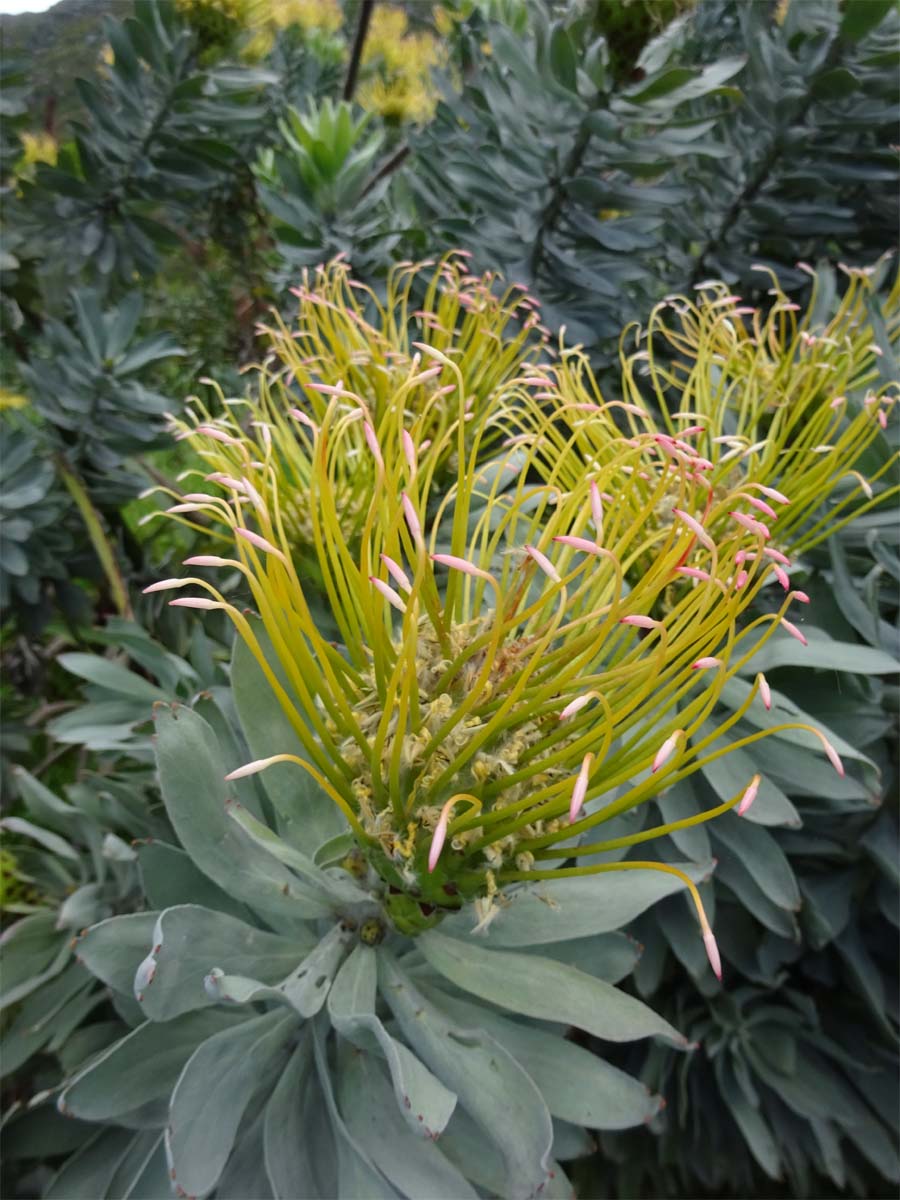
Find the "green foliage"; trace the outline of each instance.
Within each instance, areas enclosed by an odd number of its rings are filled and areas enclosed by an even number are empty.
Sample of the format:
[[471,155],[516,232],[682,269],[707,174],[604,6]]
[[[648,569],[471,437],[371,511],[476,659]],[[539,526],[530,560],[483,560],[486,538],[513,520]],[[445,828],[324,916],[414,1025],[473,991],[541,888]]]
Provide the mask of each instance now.
[[[890,148],[895,122],[899,19],[895,6],[853,0],[842,8],[836,0],[792,1],[784,7],[783,23],[772,22],[766,4],[731,6],[714,1],[698,8],[698,43],[707,49],[715,21],[727,44],[747,49],[747,66],[737,81],[745,98],[714,134],[725,156],[715,173],[688,162],[683,179],[694,195],[677,228],[679,251],[671,260],[676,271],[696,282],[710,274],[755,290],[752,265],[761,261],[790,277],[797,261],[826,255],[862,264],[870,262],[896,243],[895,202],[898,178],[897,153]],[[793,273],[794,284],[804,283],[802,274]]]
[[[140,381],[156,363],[184,353],[168,333],[138,340],[135,335],[144,305],[140,293],[130,293],[116,307],[103,311],[96,291],[81,288],[71,294],[74,329],[54,319],[46,322],[41,342],[29,363],[21,368],[36,408],[45,419],[62,454],[83,473],[106,504],[123,495],[123,484],[117,480],[126,459],[157,443],[162,429],[160,419],[171,402]],[[133,493],[133,484],[124,483],[124,495]]]
[[383,141],[382,132],[371,129],[366,115],[356,116],[348,103],[333,104],[328,98],[318,105],[311,101],[306,114],[290,107],[279,125],[284,146],[265,148],[253,167],[261,202],[271,215],[282,263],[278,278],[296,278],[296,268],[325,260],[350,249],[363,274],[383,270],[390,260],[390,252],[400,237],[391,231],[398,224],[389,204],[390,178],[379,179],[372,168]]
[[15,598],[17,604],[37,608],[41,605],[43,581],[65,582],[77,567],[73,559],[78,530],[69,513],[67,499],[56,480],[53,462],[48,458],[46,445],[29,424],[5,417],[0,426],[0,606],[7,611]]
[[270,76],[260,70],[202,70],[196,65],[194,35],[177,21],[170,4],[138,1],[134,17],[107,27],[114,60],[105,79],[79,80],[79,90],[89,122],[76,126],[74,141],[64,147],[56,167],[39,167],[33,186],[26,186],[25,195],[35,229],[45,240],[44,255],[61,259],[69,271],[88,270],[102,278],[114,275],[127,282],[135,271],[146,275],[157,267],[160,251],[178,244],[178,232],[198,213],[209,213],[210,199],[241,164],[242,132],[265,114],[255,102],[256,91]]
[[[4,605],[4,755],[3,811],[5,1194],[168,1198],[173,1186],[215,1197],[569,1195],[634,1195],[883,1195],[897,1185],[897,748],[900,546],[895,510],[878,495],[897,482],[898,429],[893,419],[857,466],[880,481],[869,509],[793,565],[790,582],[810,591],[805,648],[788,635],[772,639],[722,693],[711,723],[729,719],[763,669],[772,683],[772,714],[756,701],[728,735],[736,740],[786,718],[826,731],[849,768],[838,778],[802,734],[788,731],[709,764],[609,832],[614,836],[701,814],[764,775],[747,818],[677,829],[657,850],[698,884],[725,958],[725,985],[714,982],[677,880],[650,870],[509,888],[481,928],[467,906],[411,939],[391,923],[435,923],[415,898],[395,896],[352,850],[339,812],[317,784],[285,764],[226,786],[222,776],[243,762],[302,747],[250,653],[213,614],[210,638],[157,594],[136,600],[139,623],[120,617],[85,632],[120,584],[156,578],[152,555],[183,556],[184,544],[136,521],[137,456],[160,483],[194,463],[177,451],[158,455],[161,419],[204,374],[236,372],[256,355],[252,332],[267,303],[305,267],[344,251],[377,291],[394,258],[461,245],[537,293],[547,323],[588,344],[602,369],[625,322],[661,296],[713,274],[765,305],[757,262],[774,266],[788,289],[806,284],[797,259],[870,262],[895,242],[897,9],[883,0],[530,5],[514,0],[462,0],[434,18],[446,37],[447,79],[434,123],[411,132],[339,102],[346,36],[260,11],[139,0],[101,27],[104,5],[67,0],[60,22],[4,19],[0,137],[4,388],[31,395],[30,408],[3,413],[0,450],[0,604]],[[386,88],[390,16],[357,98],[388,116],[405,99]],[[898,380],[888,323],[874,295],[867,308],[880,388]],[[24,133],[63,130],[58,162],[20,169]],[[57,606],[81,641],[29,643]],[[817,300],[823,326],[839,284],[829,277]],[[62,462],[85,500],[80,516],[56,466]],[[251,599],[236,577],[222,587],[240,608]],[[151,706],[158,705],[156,749],[148,736]]]
[[[699,98],[736,95],[730,83],[743,67],[743,56],[730,54],[702,67],[683,66],[679,52],[685,29],[683,22],[648,45],[640,56],[641,81],[619,88],[610,74],[608,49],[586,18],[550,23],[533,14],[533,35],[520,41],[501,27],[491,27],[491,54],[466,81],[459,96],[448,92],[432,125],[415,141],[416,169],[408,178],[430,237],[472,247],[480,258],[500,263],[512,278],[523,278],[545,303],[545,321],[567,324],[570,339],[595,342],[618,336],[624,315],[639,311],[661,290],[660,265],[667,259],[671,220],[688,200],[691,193],[675,178],[680,159],[720,158],[724,152],[708,136],[722,103],[697,107]],[[511,190],[519,199],[513,215],[508,207]]]

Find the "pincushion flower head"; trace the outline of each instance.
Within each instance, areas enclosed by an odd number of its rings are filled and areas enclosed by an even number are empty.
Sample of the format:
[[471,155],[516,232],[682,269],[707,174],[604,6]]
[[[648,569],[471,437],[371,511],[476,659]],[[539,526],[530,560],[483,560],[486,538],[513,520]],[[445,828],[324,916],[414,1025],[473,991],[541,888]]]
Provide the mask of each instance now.
[[[248,618],[205,574],[160,581],[148,590],[191,589],[169,602],[180,607],[226,610],[270,681],[305,751],[247,763],[233,778],[288,760],[315,777],[340,809],[383,886],[385,908],[397,926],[411,932],[472,899],[488,921],[496,892],[509,882],[643,867],[674,872],[666,863],[596,861],[597,857],[680,827],[683,822],[603,841],[601,825],[642,803],[730,749],[721,740],[760,695],[761,676],[740,710],[717,722],[713,714],[723,686],[783,618],[795,596],[785,596],[780,610],[741,627],[740,617],[766,578],[771,562],[761,554],[742,565],[740,556],[761,548],[759,533],[729,521],[716,542],[694,520],[660,529],[648,521],[661,495],[675,483],[684,512],[698,512],[709,494],[696,470],[657,461],[648,442],[623,439],[604,467],[565,488],[532,480],[533,452],[514,435],[495,459],[483,462],[484,442],[508,417],[498,405],[486,422],[466,423],[467,389],[458,365],[440,350],[421,344],[422,359],[437,366],[457,418],[433,431],[431,456],[420,453],[420,415],[405,406],[406,391],[376,412],[344,395],[331,397],[305,444],[311,546],[340,640],[322,634],[313,617],[307,583],[292,559],[274,445],[234,439],[235,474],[175,506],[177,516],[201,513],[232,552],[189,558],[187,565],[243,575],[272,651],[268,651]],[[354,546],[334,480],[364,446],[376,478]],[[435,463],[453,452],[458,470],[449,491],[436,486]],[[673,580],[691,579],[661,620],[651,615]],[[753,779],[738,794],[688,825],[753,801]],[[714,941],[693,883],[682,877],[694,897],[712,962],[717,963]],[[737,501],[727,494],[712,508],[711,525]],[[639,559],[650,564],[629,586],[628,570]],[[734,743],[741,747],[766,734],[762,730]]]
[[[536,303],[520,287],[505,288],[497,275],[471,275],[464,252],[456,251],[437,263],[400,263],[389,275],[383,300],[352,277],[348,265],[340,260],[304,273],[301,285],[293,290],[300,304],[290,328],[277,314],[258,330],[269,346],[247,399],[228,399],[208,380],[217,397],[214,411],[196,399],[190,420],[173,422],[178,437],[188,441],[209,469],[203,474],[231,478],[243,474],[255,488],[267,487],[268,472],[276,471],[282,518],[291,550],[302,555],[314,539],[309,505],[311,446],[334,398],[348,414],[365,410],[376,425],[387,408],[399,401],[407,413],[422,467],[445,487],[455,475],[456,440],[444,436],[458,418],[480,433],[484,452],[499,440],[500,431],[489,426],[490,405],[538,354],[548,332],[540,325]],[[363,422],[347,428],[331,482],[342,513],[342,531],[351,544],[360,535],[377,477],[377,463],[369,451]],[[440,365],[424,358],[413,343],[420,336],[453,361],[464,383],[464,405],[460,415],[455,382],[449,382]],[[305,556],[307,566],[315,570],[314,556]]]
[[[874,505],[887,503],[899,490],[892,482],[897,460],[888,451],[868,478],[861,470],[867,450],[880,438],[896,405],[900,384],[885,367],[883,351],[900,338],[900,278],[879,308],[870,271],[844,268],[848,283],[832,317],[819,316],[828,299],[813,271],[814,287],[805,312],[785,295],[773,273],[769,314],[748,306],[720,282],[701,283],[695,298],[671,297],[654,309],[636,352],[627,352],[634,330],[623,337],[621,398],[605,404],[585,357],[577,351],[565,352],[558,367],[546,367],[561,392],[565,421],[553,430],[543,460],[552,467],[562,460],[577,474],[579,461],[589,466],[614,454],[622,426],[634,437],[654,443],[659,461],[701,471],[709,494],[700,509],[712,536],[718,538],[729,521],[752,522],[766,529],[768,545],[786,559],[807,550]],[[678,518],[677,484],[661,502],[654,519],[664,524]],[[723,510],[718,501],[728,493],[736,499],[730,510]],[[544,401],[542,392],[530,392],[531,405]],[[709,523],[712,507],[720,514]]]

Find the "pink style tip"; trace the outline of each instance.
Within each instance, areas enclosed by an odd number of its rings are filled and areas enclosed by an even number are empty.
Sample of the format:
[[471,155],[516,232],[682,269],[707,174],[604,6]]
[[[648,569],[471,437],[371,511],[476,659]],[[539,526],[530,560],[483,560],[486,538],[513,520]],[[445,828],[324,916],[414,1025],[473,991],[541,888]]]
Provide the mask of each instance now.
[[415,445],[409,432],[404,429],[402,433],[401,438],[404,453],[408,465],[413,476],[417,469],[417,455]]
[[592,692],[588,694],[576,697],[566,705],[559,715],[559,720],[564,721],[570,718],[590,703],[593,696]]
[[744,816],[751,806],[756,798],[761,781],[761,775],[755,774],[742,796],[737,809],[737,816]]
[[720,982],[722,978],[722,968],[720,955],[715,937],[711,929],[708,928],[703,931],[703,940],[709,962],[714,974]]
[[224,778],[226,782],[230,782],[253,775],[265,769],[274,762],[279,761],[281,756],[272,756],[266,758],[252,761],[239,767],[227,774]]
[[679,738],[683,731],[677,730],[665,740],[659,748],[654,758],[651,770],[654,774],[659,770],[672,755],[677,747]]
[[365,421],[363,425],[364,433],[365,438],[370,451],[378,467],[384,469],[384,463],[379,443],[374,428],[369,421]]
[[604,517],[601,493],[596,481],[591,481],[590,488],[590,494],[592,518],[598,540],[602,536],[603,518]]
[[583,805],[587,791],[591,765],[594,758],[594,754],[589,752],[584,757],[573,791],[571,799],[568,820],[570,825],[574,823]]
[[677,508],[672,508],[673,515],[677,516],[707,549],[714,550],[715,544],[700,522],[695,518],[681,509]]
[[708,656],[696,660],[692,665],[692,670],[702,670],[722,667],[723,661],[716,657]]
[[767,711],[771,710],[772,704],[771,689],[764,675],[761,672],[758,676],[759,691],[760,696]]
[[186,581],[182,579],[171,578],[157,581],[142,589],[142,594],[151,594],[181,587],[185,585]]
[[560,535],[553,538],[554,542],[564,545],[585,553],[596,555],[600,553],[602,548],[594,541],[582,537],[567,535]]
[[808,646],[808,642],[804,634],[800,631],[798,627],[784,617],[780,617],[780,623],[790,635],[799,641],[804,646]]
[[768,540],[771,536],[770,529],[762,522],[754,519],[745,514],[738,511],[732,511],[729,514],[735,521],[749,532]]
[[284,557],[283,552],[264,537],[250,530],[242,528],[236,528],[235,533],[250,544],[266,553],[271,554],[283,559]]
[[403,509],[405,518],[410,532],[415,542],[421,544],[423,541],[422,529],[415,509],[406,492],[401,493],[401,502]]
[[620,619],[619,623],[628,625],[644,629],[654,629],[661,626],[662,622],[645,615],[637,614],[632,614]]
[[183,597],[170,600],[168,606],[189,608],[201,610],[213,610],[223,607],[221,603],[210,599],[195,597]]
[[526,552],[544,573],[555,583],[561,583],[561,578],[558,572],[550,560],[540,551],[531,545],[526,545],[524,548]]
[[465,574],[493,582],[493,577],[487,572],[467,560],[457,556],[448,554],[431,554],[432,560],[453,570],[457,570]]
[[386,554],[382,553],[381,558],[395,582],[409,594],[412,590],[412,585],[407,575],[396,561]]
[[399,593],[385,582],[374,576],[370,576],[369,580],[373,585],[392,606],[402,613],[406,614],[406,605]]
[[446,807],[442,811],[437,825],[434,831],[428,857],[428,872],[433,873],[439,859],[446,837],[449,820],[449,813]]
[[821,741],[826,755],[834,768],[840,777],[845,777],[845,769],[842,761],[839,755],[825,735],[818,730],[812,730]]

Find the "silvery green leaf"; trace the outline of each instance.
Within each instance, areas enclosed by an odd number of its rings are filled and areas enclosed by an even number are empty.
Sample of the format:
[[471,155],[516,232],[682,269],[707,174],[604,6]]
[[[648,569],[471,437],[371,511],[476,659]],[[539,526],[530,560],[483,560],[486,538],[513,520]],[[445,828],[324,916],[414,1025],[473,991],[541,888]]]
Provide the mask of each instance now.
[[819,668],[865,675],[895,674],[900,671],[900,662],[884,651],[871,646],[834,640],[816,627],[805,626],[804,631],[809,643],[805,648],[797,639],[790,636],[773,637],[756,651],[742,673],[752,675],[759,671],[767,672],[777,668],[790,666],[808,669]]
[[545,944],[537,947],[519,947],[522,953],[534,953],[577,968],[582,971],[611,983],[617,983],[633,971],[640,957],[640,946],[634,939],[623,933],[608,933],[589,937]]
[[51,853],[78,863],[79,857],[78,853],[67,840],[59,835],[34,824],[26,819],[18,817],[7,817],[0,820],[0,827],[10,832],[32,839]]
[[88,993],[89,1006],[93,1007],[102,997],[97,995],[90,976],[79,964],[72,962],[66,969],[27,996],[21,1003],[12,1021],[4,1026],[3,1053],[0,1057],[0,1075],[8,1075],[15,1071],[34,1053],[53,1039],[71,1011],[85,1011],[79,1004],[79,999]]
[[13,772],[17,787],[27,804],[30,814],[43,824],[63,834],[71,834],[74,820],[78,818],[78,809],[57,797],[51,790],[21,767],[16,767]]
[[151,907],[160,910],[183,904],[192,903],[245,920],[251,916],[248,908],[234,899],[199,870],[183,850],[154,839],[141,844],[137,851],[139,866],[144,892]]
[[[775,689],[771,689],[772,709],[768,712],[758,698],[753,701],[742,719],[760,730],[778,730],[773,736],[786,742],[822,753],[822,743],[815,735],[804,729],[779,729],[782,724],[800,723],[810,725],[821,730],[842,757],[855,759],[874,771],[874,764],[870,758],[854,748],[832,731],[801,710],[794,702]],[[743,704],[753,685],[738,677],[733,677],[723,684],[720,695],[722,703],[735,710]]]
[[[723,803],[743,793],[757,771],[757,763],[750,754],[741,749],[733,750],[702,767],[702,773]],[[743,819],[752,823],[770,826],[782,825],[799,829],[802,823],[795,807],[785,793],[772,782],[765,773],[762,773],[756,798]],[[760,755],[765,759],[766,747],[764,742]]]
[[143,958],[133,977],[134,993],[148,1017],[159,1022],[180,1014],[215,1002],[204,986],[205,977],[213,967],[230,969],[233,973],[259,977],[264,984],[279,981],[312,949],[314,935],[306,929],[290,938],[255,928],[233,917],[195,905],[181,905],[159,913]]
[[[822,754],[815,749],[802,749],[772,737],[754,743],[747,751],[755,765],[755,771],[764,777],[771,776],[782,784],[795,796],[826,797],[835,801],[861,801],[854,808],[868,808],[876,803],[880,788],[869,788],[848,774],[841,778]],[[738,737],[750,731],[745,728]]]
[[216,1185],[230,1155],[237,1131],[252,1094],[289,1043],[297,1024],[296,1016],[277,1010],[238,1024],[207,1039],[196,1049],[182,1071],[172,1095],[169,1122],[166,1132],[166,1146],[173,1184],[193,1196],[205,1195]]
[[344,871],[329,871],[317,866],[307,855],[287,843],[239,804],[232,804],[227,808],[231,817],[256,844],[299,875],[305,881],[331,899],[336,906],[354,906],[364,903],[371,903],[370,897],[358,887]]
[[725,845],[736,855],[764,893],[776,904],[790,911],[798,911],[802,902],[796,879],[786,856],[773,836],[764,828],[746,823],[733,812],[726,812],[716,819],[711,828],[713,842]]
[[350,1131],[377,1168],[405,1196],[428,1196],[430,1200],[476,1200],[476,1194],[463,1176],[442,1154],[436,1141],[421,1136],[421,1128],[414,1134],[396,1105],[391,1086],[378,1059],[363,1051],[353,1050],[339,1059],[338,1098],[341,1111]]
[[[0,1008],[12,1002],[8,997],[26,995],[31,980],[53,966],[53,961],[60,955],[60,936],[55,927],[55,913],[44,911],[23,918],[10,926],[0,938],[0,955],[2,959],[2,982],[3,992],[0,998]],[[64,957],[56,973],[65,961]],[[26,992],[20,992],[24,985]]]
[[418,938],[418,945],[431,965],[457,986],[501,1007],[539,1019],[565,1022],[609,1041],[629,1041],[656,1035],[667,1037],[681,1047],[687,1042],[671,1025],[641,1002],[608,984],[574,968],[537,955],[490,949],[443,935],[432,930]]
[[59,1109],[69,1115],[90,1121],[113,1121],[132,1110],[157,1099],[168,1098],[186,1062],[199,1044],[215,1034],[234,1026],[239,1017],[225,1010],[213,1010],[202,1013],[189,1013],[161,1023],[146,1022],[104,1051],[70,1081],[60,1096]]
[[[554,880],[525,885],[505,893],[484,935],[484,942],[497,947],[523,947],[583,937],[617,930],[662,898],[685,887],[678,878],[665,872],[648,869],[644,871],[630,870],[570,879]],[[443,921],[442,932],[461,937],[468,935],[476,921],[473,911],[464,909]],[[712,863],[674,863],[696,883],[712,871]]]
[[[664,824],[696,816],[701,808],[691,779],[687,778],[679,781],[658,795],[655,800]],[[707,862],[711,856],[708,833],[705,827],[701,824],[671,832],[669,836],[681,855],[687,855],[696,862]]]
[[227,975],[218,968],[213,968],[204,980],[205,991],[211,1002],[222,1000],[241,1004],[264,1000],[273,1000],[290,1006],[306,1019],[320,1010],[328,994],[334,974],[346,955],[351,936],[336,924],[309,953],[294,971],[276,985],[265,985],[255,978]]
[[391,1075],[396,1104],[405,1121],[419,1137],[434,1137],[443,1132],[456,1104],[456,1095],[434,1076],[404,1044],[390,1037],[375,1012],[377,981],[377,964],[375,950],[358,944],[339,971],[328,997],[328,1011],[333,1026],[339,1034],[362,1048],[375,1050],[383,1055]]
[[[732,851],[722,842],[719,848],[719,860],[715,878],[730,887],[745,908],[749,910],[761,924],[783,938],[795,941],[799,939],[799,929],[793,912],[778,905],[764,892],[744,865],[739,855]],[[724,948],[727,957],[728,946]]]
[[325,867],[333,865],[345,858],[347,854],[358,845],[352,832],[345,832],[335,836],[322,844],[315,853],[314,860],[317,866]]
[[[551,1118],[538,1089],[519,1064],[495,1040],[479,1029],[465,1029],[450,1021],[426,999],[403,970],[387,953],[379,954],[379,987],[412,1048],[439,1078],[458,1095],[460,1103],[499,1150],[503,1165],[503,1182],[497,1193],[512,1200],[526,1200],[547,1184],[552,1142]],[[467,1166],[451,1158],[468,1175]]]
[[[245,737],[254,759],[267,757],[279,753],[288,753],[307,758],[305,750],[264,673],[243,638],[235,638],[231,676],[235,702]],[[296,764],[277,764],[262,773],[261,781],[278,817],[279,831],[294,845],[313,851],[320,845],[344,831],[346,823],[338,808],[311,776]],[[272,670],[289,693],[290,689],[260,621],[251,619],[254,632]]]
[[753,1156],[770,1179],[777,1180],[781,1178],[782,1170],[781,1156],[776,1142],[765,1120],[756,1107],[751,1105],[727,1071],[720,1077],[724,1100],[742,1133]]
[[552,1116],[576,1125],[609,1130],[631,1128],[648,1122],[661,1108],[661,1098],[651,1094],[644,1084],[567,1039],[501,1016],[484,1007],[448,994],[435,987],[422,985],[423,994],[456,1023],[465,1028],[481,1028],[507,1050],[538,1086]]
[[264,1122],[264,1159],[271,1188],[277,1200],[293,1200],[298,1196],[327,1200],[335,1194],[333,1135],[327,1120],[325,1104],[312,1063],[311,1031],[307,1029],[281,1074],[266,1108]]
[[263,1138],[264,1134],[264,1113],[260,1109],[259,1114],[249,1127],[239,1135],[216,1189],[216,1200],[274,1200],[265,1165]]
[[104,837],[102,845],[102,853],[105,858],[117,862],[133,862],[137,857],[137,852],[132,846],[112,832],[108,832]]
[[128,1152],[135,1136],[130,1130],[112,1128],[101,1130],[93,1137],[74,1155],[67,1160],[50,1182],[44,1194],[45,1200],[94,1200],[107,1194],[107,1189],[118,1167]]
[[554,1157],[559,1160],[564,1161],[585,1157],[597,1150],[597,1143],[585,1129],[578,1125],[554,1118],[553,1123],[554,1145],[553,1143]]
[[313,1051],[317,1075],[333,1130],[336,1150],[338,1183],[337,1194],[341,1196],[358,1196],[367,1200],[399,1200],[399,1195],[380,1172],[358,1140],[346,1125],[335,1099],[325,1047],[328,1026],[319,1021],[312,1026]]
[[167,1196],[170,1190],[163,1132],[155,1130],[149,1130],[135,1137],[128,1151],[121,1160],[110,1183],[107,1195],[118,1200],[158,1200]]
[[841,1146],[841,1139],[838,1131],[832,1123],[818,1118],[810,1119],[810,1125],[819,1147],[826,1170],[837,1187],[843,1190],[846,1185],[846,1171]]
[[59,655],[56,660],[66,670],[106,691],[142,702],[146,705],[146,716],[150,716],[150,708],[155,702],[167,699],[166,694],[159,688],[124,665],[98,655],[76,652]]
[[225,809],[226,791],[218,745],[209,725],[188,709],[156,709],[158,763],[161,786],[166,807],[181,844],[202,872],[233,896],[289,928],[295,928],[300,920],[330,915],[331,904],[261,849],[227,816]]
[[110,918],[92,927],[77,940],[76,955],[94,975],[116,991],[130,994],[136,969],[152,944],[152,936],[158,914],[154,912],[121,915]]
[[58,929],[77,930],[84,929],[110,914],[110,906],[104,901],[102,884],[90,883],[78,888],[68,896],[60,907],[57,918]]

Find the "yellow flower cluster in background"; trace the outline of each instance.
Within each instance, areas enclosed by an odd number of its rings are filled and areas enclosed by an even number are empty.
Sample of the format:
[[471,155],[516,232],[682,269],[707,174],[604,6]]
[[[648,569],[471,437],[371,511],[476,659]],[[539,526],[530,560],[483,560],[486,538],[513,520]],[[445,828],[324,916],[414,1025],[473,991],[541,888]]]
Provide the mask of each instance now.
[[59,147],[57,140],[49,132],[40,131],[36,132],[24,132],[19,135],[23,150],[22,157],[19,161],[18,174],[38,163],[56,165]]
[[410,32],[407,14],[401,9],[379,4],[373,14],[362,56],[363,66],[377,69],[360,87],[357,98],[363,108],[377,113],[386,120],[424,122],[431,118],[436,107],[438,97],[431,78],[431,70],[444,62],[445,54],[439,39],[427,32]]
[[307,32],[316,32],[339,33],[343,24],[343,14],[338,0],[269,0],[266,5],[269,21],[278,28],[284,28],[289,25],[297,25]]

